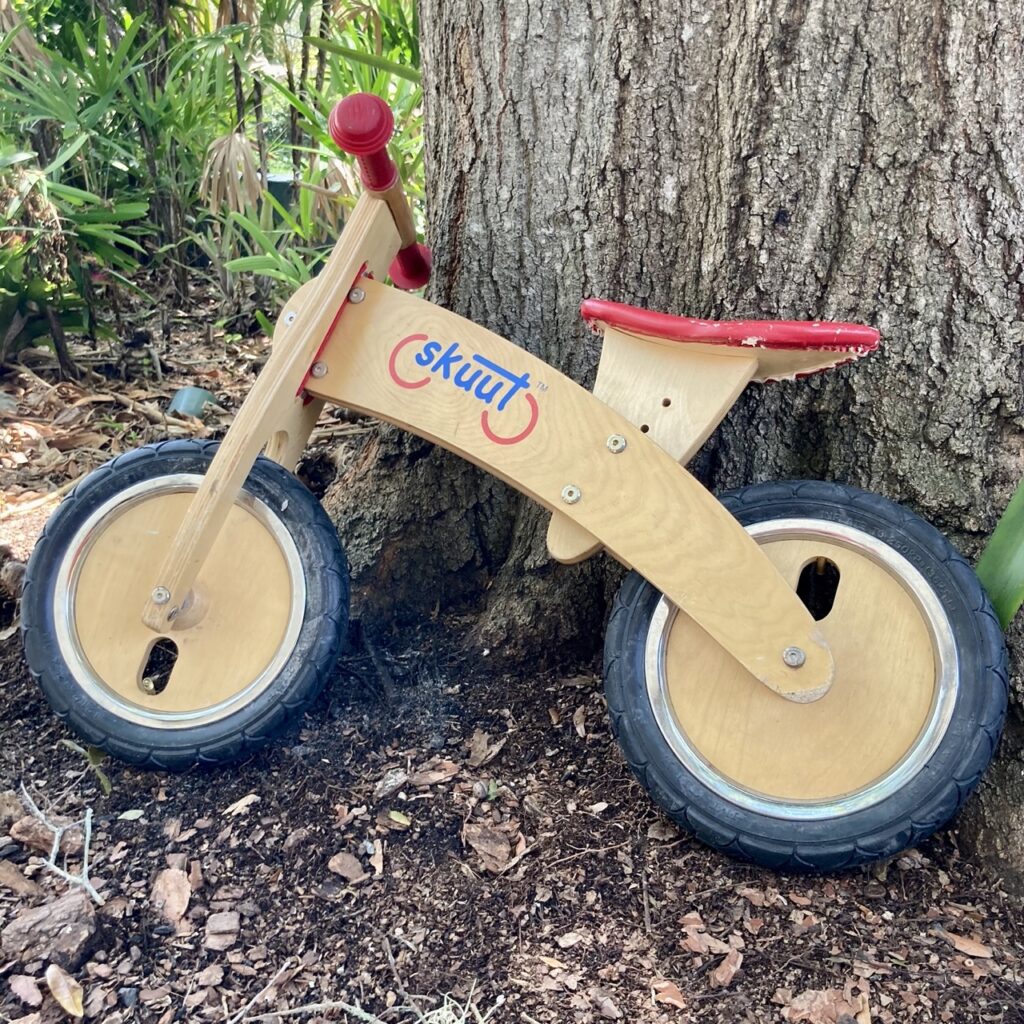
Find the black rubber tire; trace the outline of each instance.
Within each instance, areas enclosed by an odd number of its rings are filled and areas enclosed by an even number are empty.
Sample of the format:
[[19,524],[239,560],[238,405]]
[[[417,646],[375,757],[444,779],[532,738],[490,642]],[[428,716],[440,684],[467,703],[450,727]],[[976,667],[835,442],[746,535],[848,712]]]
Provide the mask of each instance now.
[[645,680],[644,650],[651,617],[661,595],[637,573],[629,573],[614,600],[605,642],[605,687],[613,731],[630,766],[644,788],[672,819],[705,843],[732,856],[777,869],[804,871],[833,871],[891,856],[923,840],[953,817],[976,786],[995,753],[1005,718],[1008,683],[1007,656],[1000,625],[972,568],[940,533],[919,517],[885,498],[839,484],[795,481],[756,485],[720,495],[721,502],[744,525],[790,517],[815,518],[849,525],[870,534],[897,550],[921,572],[939,598],[952,626],[959,654],[960,682],[950,725],[930,760],[906,785],[870,808],[823,820],[799,821],[771,817],[733,803],[707,788],[673,753],[655,720]]
[[336,661],[347,630],[349,586],[346,560],[333,525],[315,497],[287,470],[262,455],[257,461],[243,487],[266,504],[285,527],[297,547],[306,585],[305,611],[292,656],[271,683],[246,704],[220,720],[178,729],[143,725],[120,716],[93,700],[69,671],[54,634],[54,585],[64,555],[77,530],[98,507],[117,493],[140,482],[178,473],[205,473],[219,442],[175,440],[131,450],[95,470],[67,496],[48,522],[27,566],[21,609],[23,642],[29,667],[55,712],[84,740],[121,759],[141,766],[181,770],[198,763],[222,763],[239,759],[264,746],[310,705],[326,683]]

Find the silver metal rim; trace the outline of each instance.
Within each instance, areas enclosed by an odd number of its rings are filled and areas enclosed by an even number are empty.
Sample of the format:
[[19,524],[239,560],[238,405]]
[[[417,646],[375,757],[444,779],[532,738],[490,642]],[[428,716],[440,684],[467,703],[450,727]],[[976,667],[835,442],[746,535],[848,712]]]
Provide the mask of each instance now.
[[214,705],[191,712],[160,712],[129,701],[106,685],[95,673],[82,647],[75,624],[74,607],[82,566],[108,517],[122,515],[137,504],[157,496],[196,490],[202,478],[199,474],[181,474],[163,476],[141,482],[116,494],[95,510],[76,532],[58,570],[54,595],[55,634],[63,660],[77,683],[92,700],[119,718],[144,726],[171,729],[192,728],[221,720],[252,701],[270,685],[290,658],[297,642],[305,611],[306,587],[299,552],[289,532],[267,504],[246,491],[241,492],[236,503],[255,517],[274,537],[285,559],[292,589],[291,609],[281,645],[274,657],[262,673],[240,692]]
[[678,609],[662,596],[652,615],[645,644],[645,672],[648,697],[660,731],[677,759],[705,786],[726,801],[762,815],[790,820],[809,821],[839,817],[876,805],[906,785],[925,766],[944,737],[952,716],[958,692],[958,657],[952,627],[937,595],[920,572],[902,555],[870,534],[850,526],[809,518],[769,520],[747,526],[747,532],[761,543],[782,539],[818,539],[856,551],[882,567],[902,585],[920,611],[930,633],[937,670],[935,693],[925,724],[907,753],[888,773],[864,787],[839,798],[819,801],[782,800],[745,788],[717,772],[691,744],[671,708],[665,666],[665,650]]

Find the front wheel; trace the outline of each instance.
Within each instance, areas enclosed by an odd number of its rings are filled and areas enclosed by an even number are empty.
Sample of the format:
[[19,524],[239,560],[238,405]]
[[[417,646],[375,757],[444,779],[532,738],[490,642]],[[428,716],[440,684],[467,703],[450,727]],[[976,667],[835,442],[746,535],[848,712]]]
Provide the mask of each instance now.
[[128,452],[90,474],[54,512],[29,562],[22,602],[23,639],[28,663],[54,710],[84,739],[133,764],[180,769],[195,763],[234,760],[266,743],[312,702],[334,666],[347,627],[348,583],[345,559],[334,528],[313,495],[289,472],[262,456],[255,464],[194,584],[192,603],[163,637],[151,631],[141,621],[142,610],[176,530],[216,450],[216,442],[170,441]]
[[675,821],[715,848],[771,867],[802,870],[834,870],[890,856],[928,836],[955,815],[993,757],[1007,708],[1007,659],[999,623],[974,572],[941,534],[914,514],[877,495],[832,483],[779,481],[722,494],[721,501],[759,543],[820,624],[835,656],[834,687],[819,701],[802,705],[784,700],[756,681],[704,632],[636,573],[629,574],[616,597],[605,642],[605,686],[614,731],[631,767],[649,793]]

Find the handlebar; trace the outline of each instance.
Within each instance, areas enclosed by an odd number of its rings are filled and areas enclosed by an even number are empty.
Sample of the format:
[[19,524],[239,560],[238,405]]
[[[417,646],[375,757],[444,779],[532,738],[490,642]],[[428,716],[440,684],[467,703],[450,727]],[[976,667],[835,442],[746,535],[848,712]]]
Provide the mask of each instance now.
[[430,248],[417,242],[414,224],[396,165],[386,150],[394,129],[394,117],[386,103],[374,94],[358,93],[345,98],[335,105],[327,123],[333,141],[345,152],[356,157],[364,188],[388,202],[399,233],[401,246],[389,270],[389,274],[398,288],[413,290],[423,287],[430,278],[432,259]]

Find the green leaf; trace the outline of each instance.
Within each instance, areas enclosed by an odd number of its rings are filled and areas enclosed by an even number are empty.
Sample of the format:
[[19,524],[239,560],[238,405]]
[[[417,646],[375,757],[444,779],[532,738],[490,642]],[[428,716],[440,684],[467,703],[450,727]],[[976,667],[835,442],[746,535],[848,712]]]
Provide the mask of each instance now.
[[36,158],[34,152],[20,151],[14,151],[0,154],[0,170],[13,166],[17,164],[32,161]]
[[994,531],[977,565],[977,573],[989,595],[1003,628],[1007,627],[1024,602],[1024,481],[1022,481]]
[[44,169],[44,174],[50,175],[63,166],[76,155],[89,140],[89,135],[82,133],[68,146],[60,151],[54,161]]
[[309,36],[304,36],[303,41],[307,44],[344,57],[359,64],[381,71],[417,84],[421,82],[422,78],[421,73],[416,69],[390,60],[384,57],[354,49],[343,45],[332,40]]

